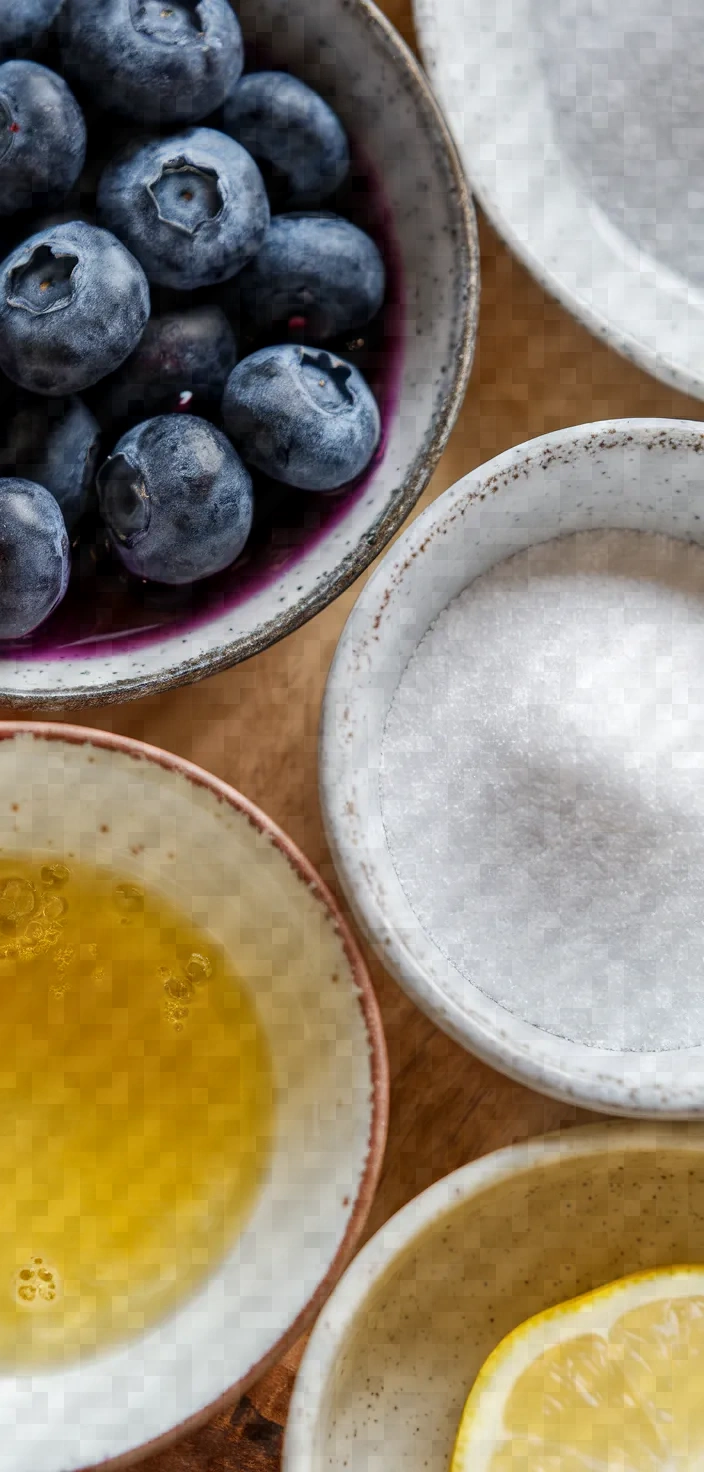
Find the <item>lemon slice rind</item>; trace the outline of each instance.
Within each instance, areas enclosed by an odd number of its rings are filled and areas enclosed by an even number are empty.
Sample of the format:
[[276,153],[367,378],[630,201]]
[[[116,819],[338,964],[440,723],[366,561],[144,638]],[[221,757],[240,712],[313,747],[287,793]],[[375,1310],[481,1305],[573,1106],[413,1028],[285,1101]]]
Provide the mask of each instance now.
[[633,1274],[579,1296],[529,1318],[504,1338],[486,1360],[475,1381],[465,1405],[449,1472],[489,1472],[492,1459],[504,1436],[504,1412],[510,1395],[519,1378],[542,1354],[560,1344],[590,1335],[607,1338],[612,1328],[632,1309],[662,1301],[704,1297],[704,1265],[680,1265]]

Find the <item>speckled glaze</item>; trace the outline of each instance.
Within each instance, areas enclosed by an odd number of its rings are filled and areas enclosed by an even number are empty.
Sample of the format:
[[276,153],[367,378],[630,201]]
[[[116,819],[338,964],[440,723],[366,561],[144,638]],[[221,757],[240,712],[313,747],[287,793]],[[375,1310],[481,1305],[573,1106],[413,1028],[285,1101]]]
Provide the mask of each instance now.
[[291,1405],[284,1449],[283,1472],[388,1472],[391,1466],[410,1472],[447,1472],[464,1402],[480,1367],[501,1339],[529,1316],[627,1274],[668,1265],[704,1264],[704,1127],[661,1125],[582,1128],[494,1153],[455,1172],[417,1197],[374,1236],[345,1274],[318,1321],[303,1359]]
[[704,399],[704,207],[698,186],[704,152],[701,102],[704,13],[689,0],[623,0],[617,7],[604,0],[413,0],[423,57],[461,152],[475,192],[497,229],[536,278],[599,337],[662,381]]
[[321,797],[328,837],[341,881],[358,920],[385,964],[419,1006],[460,1043],[502,1071],[547,1094],[611,1113],[679,1119],[704,1117],[704,1047],[670,1052],[632,1053],[595,1049],[551,1035],[504,1009],[464,978],[423,930],[404,893],[389,851],[381,814],[379,768],[386,716],[406,663],[434,619],[460,591],[494,564],[534,544],[577,531],[607,527],[660,532],[704,545],[704,425],[672,420],[623,420],[562,430],[514,448],[468,475],[432,504],[396,543],[365,588],[346,625],[330,673],[324,703],[320,750]]
[[267,66],[288,68],[323,93],[340,115],[382,189],[398,247],[403,285],[403,342],[395,409],[389,419],[384,453],[360,491],[321,536],[309,538],[299,558],[241,600],[169,632],[165,629],[124,644],[105,636],[104,652],[69,650],[58,657],[0,658],[0,698],[6,706],[54,711],[141,696],[204,677],[247,658],[291,632],[330,603],[367,567],[402,523],[423,490],[442,451],[463,398],[473,355],[479,290],[476,222],[462,169],[422,70],[396,32],[370,0],[253,0],[238,0],[237,9],[247,44],[265,48]]
[[144,744],[89,729],[47,724],[0,723],[0,802],[3,855],[31,852],[110,866],[160,891],[222,944],[254,997],[272,1056],[277,1095],[273,1155],[257,1201],[240,1237],[203,1286],[158,1326],[124,1346],[63,1369],[18,1376],[0,1372],[0,1434],[5,1472],[74,1472],[100,1464],[127,1466],[200,1425],[233,1401],[299,1336],[321,1305],[355,1249],[374,1194],[384,1150],[388,1105],[387,1063],[381,1022],[364,962],[331,896],[314,870],[287,837],[243,796],[190,763]]

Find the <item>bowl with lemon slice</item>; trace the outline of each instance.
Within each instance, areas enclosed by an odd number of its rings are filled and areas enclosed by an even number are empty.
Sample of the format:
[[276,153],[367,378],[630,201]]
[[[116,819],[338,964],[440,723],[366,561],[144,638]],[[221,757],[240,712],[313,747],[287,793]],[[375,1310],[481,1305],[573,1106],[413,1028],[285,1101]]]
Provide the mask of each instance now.
[[704,1126],[606,1124],[549,1136],[481,1158],[437,1183],[398,1213],[370,1241],[344,1276],[320,1318],[304,1356],[293,1399],[284,1452],[284,1472],[387,1472],[391,1466],[410,1472],[662,1472],[704,1466]]

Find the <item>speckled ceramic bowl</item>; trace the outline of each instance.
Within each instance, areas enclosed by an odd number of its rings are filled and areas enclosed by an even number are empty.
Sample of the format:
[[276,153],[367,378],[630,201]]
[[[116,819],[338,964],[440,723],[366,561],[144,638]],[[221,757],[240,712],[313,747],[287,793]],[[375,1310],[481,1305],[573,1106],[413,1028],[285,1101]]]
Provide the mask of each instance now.
[[353,140],[359,220],[378,236],[387,254],[389,284],[383,322],[384,345],[372,374],[384,425],[383,447],[362,482],[343,495],[320,497],[285,491],[262,511],[259,527],[236,568],[194,588],[192,598],[175,589],[126,590],[95,578],[82,599],[71,590],[63,605],[27,649],[6,649],[0,661],[0,699],[7,707],[55,710],[136,697],[207,676],[253,655],[295,629],[330,603],[363,571],[405,519],[424,488],[444,446],[462,400],[472,360],[478,303],[478,254],[475,217],[457,155],[423,74],[402,39],[369,0],[236,0],[251,59],[259,65],[287,67],[319,89],[337,109]]
[[389,1221],[364,1248],[338,1286],[319,1319],[303,1359],[292,1402],[284,1449],[283,1472],[388,1472],[391,1466],[410,1472],[447,1472],[463,1405],[479,1369],[500,1340],[531,1315],[632,1272],[669,1265],[704,1263],[704,1128],[700,1126],[603,1126],[544,1138],[492,1154],[453,1173],[423,1193]]
[[253,1210],[234,1246],[197,1291],[152,1330],[124,1345],[44,1373],[0,1374],[0,1434],[5,1472],[72,1472],[110,1461],[125,1466],[190,1431],[231,1402],[298,1337],[326,1297],[354,1250],[371,1204],[383,1156],[387,1114],[387,1066],[382,1026],[363,960],[327,889],[291,841],[254,806],[222,782],[175,756],[117,736],[68,726],[0,724],[0,803],[3,855],[33,852],[109,866],[161,892],[223,945],[253,996],[271,1051],[276,1090],[273,1153]]
[[704,1045],[667,1051],[631,1052],[584,1045],[537,1026],[492,999],[447,957],[440,942],[425,931],[406,895],[392,857],[382,817],[380,786],[381,751],[388,710],[407,662],[436,616],[475,578],[514,553],[566,533],[608,527],[660,532],[704,545],[704,425],[682,421],[627,420],[562,430],[514,448],[468,475],[428,508],[393,547],[363,591],[340,640],[326,691],[321,738],[321,793],[328,836],[339,874],[358,919],[386,965],[413,999],[449,1034],[497,1068],[542,1092],[606,1112],[679,1118],[704,1116]]
[[589,328],[618,351],[673,387],[704,399],[704,192],[692,182],[702,176],[704,125],[701,103],[704,11],[686,0],[547,0],[413,0],[422,53],[476,193],[497,229],[535,277]]

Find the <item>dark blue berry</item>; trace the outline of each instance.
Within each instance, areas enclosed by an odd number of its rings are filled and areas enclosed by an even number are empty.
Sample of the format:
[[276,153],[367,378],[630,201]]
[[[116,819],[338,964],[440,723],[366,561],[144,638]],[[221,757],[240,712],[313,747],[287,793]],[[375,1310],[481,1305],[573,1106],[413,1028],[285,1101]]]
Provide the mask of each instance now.
[[37,233],[10,254],[0,267],[0,366],[14,382],[31,391],[56,397],[81,391],[116,369],[135,347],[148,321],[150,305],[148,282],[140,266],[119,241],[107,231],[76,221]]
[[201,127],[165,140],[154,140],[125,154],[106,169],[99,184],[98,205],[101,221],[125,243],[142,264],[151,282],[183,291],[218,284],[234,276],[261,247],[269,224],[269,205],[261,175],[247,152],[225,134]]
[[62,196],[73,187],[83,167],[86,151],[86,129],[82,113],[68,86],[56,73],[32,61],[16,60],[5,62],[0,68],[0,214],[6,215],[38,205],[49,196]]
[[237,360],[237,343],[233,332],[222,310],[215,306],[203,306],[151,318],[137,349],[110,380],[106,380],[98,412],[103,423],[114,423],[139,413],[139,417],[164,412],[166,408],[185,410],[195,401],[211,401],[220,403],[227,379]]
[[274,217],[262,248],[242,272],[237,281],[243,311],[256,330],[269,333],[282,323],[305,331],[306,337],[321,341],[366,325],[382,306],[385,292],[385,268],[380,252],[370,237],[345,219],[332,215],[285,214]]
[[3,0],[0,9],[0,56],[12,49],[33,44],[48,30],[61,8],[62,0]]
[[175,585],[186,584],[218,572],[234,561],[243,549],[251,528],[253,508],[252,479],[226,437],[209,422],[191,415],[169,414],[150,419],[123,436],[97,475],[99,506],[114,548],[129,571],[138,577]]
[[0,482],[0,639],[17,639],[33,631],[51,614],[66,592],[70,569],[70,555],[68,538],[62,515],[56,500],[44,487],[27,480],[2,478]]
[[99,104],[147,124],[170,124],[196,122],[221,106],[227,91],[242,74],[243,46],[240,27],[228,0],[67,0],[61,19],[66,73],[77,77]]
[[49,490],[59,505],[70,534],[89,505],[99,453],[99,425],[82,400],[76,397],[65,400],[40,398],[19,392],[10,411],[6,412],[0,443],[0,475],[16,476],[35,482]]
[[348,175],[350,160],[346,134],[337,116],[318,94],[297,78],[282,72],[255,72],[245,76],[230,90],[225,103],[225,127],[261,164],[271,169],[283,207],[316,206],[334,192]]
[[226,429],[246,462],[274,479],[308,491],[332,491],[352,480],[366,468],[380,441],[380,414],[372,392],[356,368],[326,351],[292,345],[262,348],[238,364],[230,375],[222,403]]

